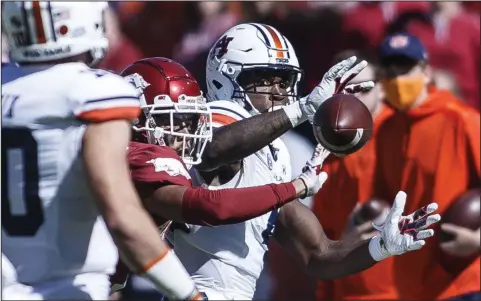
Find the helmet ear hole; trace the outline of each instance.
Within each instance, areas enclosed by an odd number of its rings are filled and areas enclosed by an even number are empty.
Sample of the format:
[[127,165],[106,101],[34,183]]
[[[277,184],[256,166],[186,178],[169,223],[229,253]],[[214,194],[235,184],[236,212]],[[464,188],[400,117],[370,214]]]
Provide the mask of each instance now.
[[213,80],[212,82],[217,89],[221,89],[223,86],[221,83],[216,80]]

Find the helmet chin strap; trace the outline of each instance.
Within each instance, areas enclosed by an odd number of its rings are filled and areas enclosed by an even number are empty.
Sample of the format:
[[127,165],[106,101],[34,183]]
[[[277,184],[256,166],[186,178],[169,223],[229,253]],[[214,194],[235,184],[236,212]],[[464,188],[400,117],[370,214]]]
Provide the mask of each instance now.
[[[255,108],[255,107],[250,100],[248,95],[244,92],[244,93],[243,97],[239,99],[235,99],[239,104],[245,108],[248,112],[250,114],[253,116],[261,114],[261,112]],[[282,109],[285,105],[277,105],[272,107],[268,110],[265,112],[269,112],[276,111]],[[293,100],[289,99],[288,103],[286,104],[287,105],[291,104]],[[247,107],[246,106],[250,106],[250,109]]]
[[[166,144],[163,138],[164,136],[164,129],[160,127],[156,126],[155,122],[151,118],[147,118],[146,122],[144,127],[140,127],[134,126],[134,130],[139,131],[146,131],[146,132],[148,143],[153,144],[157,144],[161,146],[166,146]],[[155,125],[155,127],[151,126]]]
[[155,127],[155,128],[152,135],[155,140],[161,146],[166,146],[165,142],[163,138],[164,134],[164,129],[160,127]]
[[[244,104],[247,102],[250,106],[251,108],[252,109],[247,111],[253,116],[257,115],[262,114],[261,112],[254,107],[248,98],[248,96],[245,96],[245,100]],[[266,111],[264,112],[271,112],[279,110],[283,108],[285,106],[283,105],[276,105],[278,106],[273,106]]]
[[[155,144],[156,141],[159,146],[167,146],[164,139],[163,140],[164,134],[165,132],[163,128],[159,127],[155,127],[153,131],[151,130],[147,132],[147,134],[149,138],[149,143]],[[186,163],[187,170],[190,170],[192,166],[192,164],[189,164],[184,161],[185,165]],[[183,160],[185,159],[183,158],[185,157],[181,156]]]
[[[241,99],[237,99],[237,102],[248,111],[249,114],[253,116],[261,114],[261,112],[257,110],[250,100],[247,94],[246,93],[242,93],[244,94],[242,98]],[[247,106],[249,107],[246,107]]]
[[249,114],[251,114],[253,116],[255,116],[261,114],[258,110],[253,107],[253,109],[249,111],[248,110]]

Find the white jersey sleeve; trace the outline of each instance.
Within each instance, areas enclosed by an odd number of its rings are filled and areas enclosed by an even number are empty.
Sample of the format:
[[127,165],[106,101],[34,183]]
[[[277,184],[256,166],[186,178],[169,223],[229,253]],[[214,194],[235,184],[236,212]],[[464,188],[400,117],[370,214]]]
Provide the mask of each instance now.
[[[78,77],[79,83],[72,87],[72,89],[68,92],[72,110],[75,117],[82,120],[96,122],[100,122],[115,119],[127,119],[132,120],[138,117],[140,112],[139,99],[135,88],[121,77],[105,71],[96,69],[86,69],[79,72]],[[89,86],[89,90],[84,88]]]
[[9,122],[31,123],[60,120],[99,122],[117,119],[135,120],[140,112],[140,102],[135,88],[121,77],[103,70],[92,69],[82,63],[69,63],[49,67],[42,70],[38,68],[29,68],[21,67],[20,77],[2,85],[2,117]]

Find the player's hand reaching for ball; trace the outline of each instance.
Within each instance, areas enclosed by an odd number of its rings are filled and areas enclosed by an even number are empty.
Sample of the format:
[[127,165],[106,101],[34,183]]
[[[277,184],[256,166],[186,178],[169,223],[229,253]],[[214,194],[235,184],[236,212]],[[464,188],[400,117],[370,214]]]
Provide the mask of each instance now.
[[293,181],[298,197],[303,198],[313,195],[319,191],[324,183],[328,177],[327,173],[321,171],[322,165],[324,161],[330,153],[325,148],[318,144],[315,149],[313,153],[311,158],[307,161],[302,174],[298,178]]
[[349,85],[347,84],[367,66],[367,61],[362,61],[353,67],[354,64],[357,58],[353,56],[338,63],[332,67],[330,69],[323,77],[322,81],[317,85],[309,95],[300,99],[300,105],[301,109],[306,116],[310,123],[312,123],[313,117],[320,105],[327,99],[338,93],[349,93],[351,94],[368,91],[374,87],[374,82],[372,81],[363,82],[356,84]]
[[393,255],[400,255],[406,252],[421,249],[425,244],[425,239],[434,236],[434,230],[425,228],[441,220],[440,214],[429,215],[438,209],[437,203],[432,203],[419,209],[413,213],[407,216],[402,215],[405,207],[406,197],[406,193],[400,191],[396,196],[394,203],[383,225],[377,225],[373,223],[374,228],[381,232],[381,236],[376,236],[371,239],[369,246],[370,253],[374,260],[379,261]]

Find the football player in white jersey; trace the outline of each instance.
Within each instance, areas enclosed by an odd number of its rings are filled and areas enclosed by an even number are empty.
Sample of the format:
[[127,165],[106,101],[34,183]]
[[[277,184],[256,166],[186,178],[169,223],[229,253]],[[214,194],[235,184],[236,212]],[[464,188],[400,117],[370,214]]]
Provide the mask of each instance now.
[[[188,171],[192,165],[198,164],[201,160],[204,147],[212,137],[211,122],[212,116],[196,80],[183,66],[172,60],[160,57],[154,57],[136,61],[125,69],[121,74],[138,89],[143,113],[133,127],[133,141],[129,144],[128,157],[131,173],[131,177],[144,205],[162,229],[168,228],[170,221],[212,226],[242,222],[264,214],[288,202],[296,200],[299,196],[312,195],[322,186],[321,180],[326,178],[309,170],[291,182],[236,189],[228,189],[212,191],[201,187],[192,187],[191,177]],[[116,273],[111,279],[113,291],[124,288],[128,275],[128,270],[120,262]]]
[[2,25],[11,46],[11,58],[19,64],[17,76],[2,85],[2,299],[31,300],[107,300],[109,291],[108,275],[114,271],[118,256],[117,246],[130,268],[152,281],[157,288],[172,299],[200,299],[201,295],[178,259],[159,238],[155,224],[143,208],[129,176],[126,150],[130,137],[132,122],[140,113],[138,92],[121,77],[107,72],[90,68],[103,58],[108,46],[103,23],[103,14],[107,6],[105,2],[34,2],[2,2]]
[[[346,84],[368,64],[364,61],[353,67],[356,58],[352,57],[332,67],[308,96],[299,99],[297,89],[302,74],[293,48],[289,41],[274,28],[267,25],[251,23],[234,26],[222,35],[211,50],[207,60],[207,94],[215,126],[229,125],[214,131],[213,140],[205,149],[202,163],[196,166],[195,179],[198,184],[214,189],[254,186],[272,182],[276,183],[292,180],[288,151],[280,139],[276,139],[288,130],[307,120],[311,121],[315,112],[322,102],[336,93],[354,93],[372,88],[375,83],[367,82],[356,85]],[[315,215],[305,206],[295,201],[264,215],[242,223],[211,228],[189,225],[189,231],[176,229],[169,237],[173,243],[175,251],[202,291],[211,299],[228,299],[247,300],[253,297],[257,280],[263,268],[263,262],[268,240],[272,236],[314,276],[323,279],[343,277],[366,269],[384,258],[419,249],[425,244],[424,239],[433,236],[433,230],[425,228],[440,220],[440,215],[429,215],[437,209],[437,204],[433,203],[407,216],[402,216],[406,195],[399,191],[385,224],[376,226],[382,233],[368,241],[345,239],[336,242],[328,239]],[[314,168],[312,162],[307,162],[307,168]],[[229,158],[218,154],[229,154]]]

